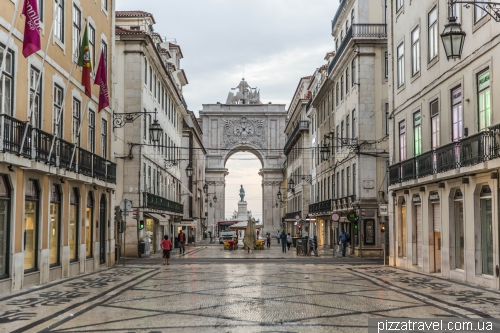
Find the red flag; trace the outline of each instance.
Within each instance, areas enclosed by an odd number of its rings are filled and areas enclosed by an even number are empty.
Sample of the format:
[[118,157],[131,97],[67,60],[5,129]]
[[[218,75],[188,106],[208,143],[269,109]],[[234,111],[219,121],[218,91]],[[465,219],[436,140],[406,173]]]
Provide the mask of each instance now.
[[38,11],[37,4],[37,0],[25,0],[22,13],[26,17],[22,52],[25,58],[36,52],[41,49],[40,32],[39,24],[40,24]]
[[85,94],[90,98],[92,93],[91,88],[91,79],[90,74],[92,70],[92,64],[90,56],[90,50],[87,25],[86,26],[80,49],[79,54],[78,66],[82,66],[82,84],[85,88]]
[[105,57],[104,52],[101,52],[101,55],[96,73],[94,84],[98,85],[100,86],[99,97],[99,106],[98,110],[99,112],[103,109],[109,106],[109,98],[107,78],[107,71]]

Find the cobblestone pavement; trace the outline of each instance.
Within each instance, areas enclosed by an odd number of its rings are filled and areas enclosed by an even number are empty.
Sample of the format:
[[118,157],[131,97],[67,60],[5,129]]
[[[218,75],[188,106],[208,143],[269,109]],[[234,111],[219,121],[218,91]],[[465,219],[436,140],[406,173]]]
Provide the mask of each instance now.
[[[500,292],[463,284],[429,275],[417,273],[371,263],[353,265],[340,260],[330,263],[323,260],[305,261],[300,258],[278,262],[261,260],[263,262],[215,260],[202,264],[193,264],[174,253],[170,266],[162,266],[160,258],[150,258],[152,264],[144,265],[132,264],[108,269],[0,297],[0,332],[7,332],[189,332],[367,332],[368,318],[404,317],[417,318],[456,317],[483,318],[500,318]],[[200,247],[199,254],[212,258],[218,251],[223,257],[227,254],[216,248]],[[272,249],[267,255],[281,255]],[[244,255],[243,251],[231,255]]]

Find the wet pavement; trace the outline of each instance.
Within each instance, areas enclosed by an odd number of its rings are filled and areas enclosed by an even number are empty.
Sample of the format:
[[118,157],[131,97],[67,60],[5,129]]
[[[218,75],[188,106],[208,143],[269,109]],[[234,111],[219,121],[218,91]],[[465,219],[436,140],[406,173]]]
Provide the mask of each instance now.
[[[293,253],[282,254],[279,247],[249,254],[244,251],[221,251],[219,246],[188,247],[184,256],[173,253],[170,266],[161,266],[161,258],[154,254],[148,259],[126,261],[126,264],[70,279],[62,280],[0,297],[0,332],[219,332],[367,332],[368,318],[404,317],[413,318],[457,317],[480,318],[500,318],[500,292],[451,281],[430,275],[417,273],[380,265],[375,261],[352,258],[335,258],[326,249],[323,256],[313,258],[296,258]],[[242,259],[253,255],[254,259]]]

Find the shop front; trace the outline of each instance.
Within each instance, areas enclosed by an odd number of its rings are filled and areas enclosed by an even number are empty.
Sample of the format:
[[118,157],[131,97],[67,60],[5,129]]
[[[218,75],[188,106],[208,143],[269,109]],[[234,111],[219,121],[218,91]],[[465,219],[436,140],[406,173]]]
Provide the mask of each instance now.
[[161,241],[167,233],[168,229],[168,216],[164,216],[159,214],[153,213],[144,213],[145,223],[145,232],[144,236],[150,238],[150,253],[157,253],[161,251],[160,246]]

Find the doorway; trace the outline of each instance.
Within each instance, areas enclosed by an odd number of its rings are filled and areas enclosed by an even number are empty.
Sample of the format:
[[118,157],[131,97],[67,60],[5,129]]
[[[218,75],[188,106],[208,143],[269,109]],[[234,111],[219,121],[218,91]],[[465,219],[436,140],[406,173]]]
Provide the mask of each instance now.
[[106,195],[102,194],[100,202],[99,223],[99,238],[100,258],[100,264],[105,264],[106,262]]

